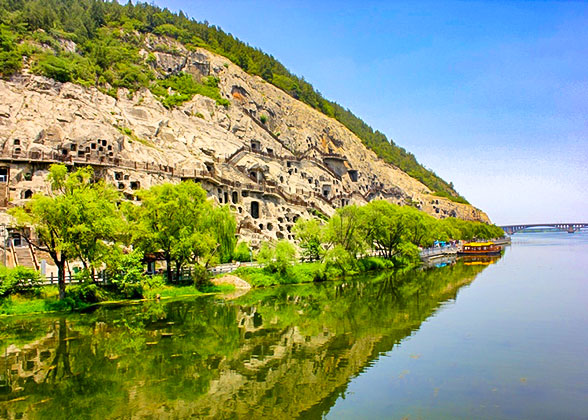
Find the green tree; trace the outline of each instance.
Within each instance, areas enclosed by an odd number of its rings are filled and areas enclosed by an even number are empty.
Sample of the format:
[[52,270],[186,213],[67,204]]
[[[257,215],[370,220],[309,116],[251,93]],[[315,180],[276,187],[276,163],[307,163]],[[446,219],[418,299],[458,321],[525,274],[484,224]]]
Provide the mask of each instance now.
[[339,245],[354,258],[365,249],[366,244],[363,232],[363,227],[365,220],[363,208],[353,205],[337,209],[335,214],[331,217],[326,226],[325,235],[325,242],[329,244],[329,247]]
[[372,249],[376,251],[385,258],[390,259],[396,255],[398,251],[398,247],[405,241],[407,227],[401,213],[401,207],[381,200],[371,202],[365,206],[364,212],[365,218],[364,229],[365,237]]
[[167,264],[167,279],[171,282],[173,267],[178,276],[185,264],[203,262],[207,265],[213,256],[221,254],[231,255],[234,247],[235,227],[234,216],[227,210],[214,208],[206,198],[206,192],[198,184],[191,181],[185,181],[178,184],[163,184],[136,193],[141,201],[140,206],[127,206],[129,217],[134,222],[133,243],[144,252],[162,252]]
[[305,260],[314,261],[321,259],[324,253],[323,240],[324,242],[324,228],[317,219],[298,219],[293,229],[293,232],[296,238],[299,242],[299,245],[302,250],[302,255]]
[[263,242],[257,256],[257,261],[265,265],[270,272],[276,272],[284,275],[291,266],[296,262],[296,251],[293,245],[289,242],[285,240],[281,240],[277,242]]
[[[12,208],[9,212],[15,220],[15,227],[19,229],[24,238],[36,248],[49,253],[58,269],[59,299],[65,298],[65,264],[75,259],[80,259],[86,268],[91,270],[104,259],[112,242],[117,239],[123,222],[115,204],[118,194],[114,189],[103,182],[94,180],[92,168],[87,167],[68,174],[65,165],[51,165],[48,179],[52,187],[49,195],[37,194],[23,207]],[[30,227],[36,238],[32,239]]]
[[247,262],[251,261],[252,257],[251,250],[247,242],[239,242],[236,247],[234,251],[233,258],[237,261],[243,262]]

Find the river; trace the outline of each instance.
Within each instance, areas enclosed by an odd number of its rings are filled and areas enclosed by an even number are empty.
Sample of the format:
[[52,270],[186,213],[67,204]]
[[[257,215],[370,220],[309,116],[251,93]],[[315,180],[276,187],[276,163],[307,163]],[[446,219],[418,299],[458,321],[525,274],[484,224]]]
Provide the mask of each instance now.
[[0,318],[0,418],[102,419],[107,418],[298,418],[454,418],[523,419],[586,418],[588,411],[588,232],[516,234],[503,257],[489,264],[463,261],[430,270],[387,273],[353,280],[255,290],[230,300],[210,296],[103,308],[84,314]]

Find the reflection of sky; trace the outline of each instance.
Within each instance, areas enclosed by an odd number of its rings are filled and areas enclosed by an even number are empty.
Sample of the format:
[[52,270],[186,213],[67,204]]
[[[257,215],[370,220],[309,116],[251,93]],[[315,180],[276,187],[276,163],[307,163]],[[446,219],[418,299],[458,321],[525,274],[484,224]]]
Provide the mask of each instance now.
[[573,2],[422,2],[418,5],[379,1],[234,1],[200,2],[157,0],[157,4],[176,10],[181,9],[198,20],[206,20],[275,56],[292,71],[303,76],[327,97],[348,107],[364,120],[416,155],[421,162],[455,185],[458,190],[475,205],[487,211],[492,219],[499,224],[528,222],[587,221],[585,206],[588,202],[588,140],[586,134],[588,113],[588,3]]

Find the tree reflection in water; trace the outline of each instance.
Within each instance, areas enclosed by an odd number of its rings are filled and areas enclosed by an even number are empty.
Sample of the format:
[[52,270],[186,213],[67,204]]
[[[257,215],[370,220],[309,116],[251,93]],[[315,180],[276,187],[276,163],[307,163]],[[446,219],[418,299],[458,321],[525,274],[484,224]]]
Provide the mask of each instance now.
[[90,314],[22,319],[4,319],[1,324],[2,352],[0,367],[5,385],[0,393],[0,417],[5,418],[123,418],[209,416],[219,418],[246,417],[295,417],[302,414],[316,416],[326,413],[345,389],[350,380],[412,333],[445,302],[454,299],[462,286],[470,283],[485,265],[467,266],[460,263],[438,269],[422,271],[388,272],[375,277],[323,283],[255,290],[231,302],[209,297],[99,309]]

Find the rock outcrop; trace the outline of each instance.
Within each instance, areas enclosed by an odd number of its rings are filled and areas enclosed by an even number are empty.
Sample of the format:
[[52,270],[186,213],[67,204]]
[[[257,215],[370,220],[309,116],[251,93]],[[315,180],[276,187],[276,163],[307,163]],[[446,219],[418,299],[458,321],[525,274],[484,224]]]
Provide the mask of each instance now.
[[[45,178],[49,164],[55,162],[79,165],[92,165],[98,173],[117,186],[127,199],[134,200],[134,190],[160,183],[192,179],[200,182],[214,200],[231,206],[237,215],[241,234],[255,244],[267,238],[292,238],[290,231],[297,218],[319,213],[331,215],[337,207],[353,203],[362,204],[375,199],[385,199],[398,204],[415,206],[437,217],[453,216],[469,220],[488,221],[487,215],[475,208],[432,195],[427,187],[397,168],[382,161],[343,125],[300,102],[258,77],[249,75],[225,58],[205,50],[187,51],[179,44],[174,44],[174,54],[151,52],[157,57],[153,64],[161,74],[185,71],[197,77],[212,75],[218,78],[221,95],[230,101],[230,107],[218,106],[213,99],[197,95],[193,99],[169,111],[147,89],[132,93],[120,89],[116,99],[98,90],[25,73],[0,82],[0,206],[20,205],[35,192],[47,190]],[[150,53],[148,42],[144,53]]]

